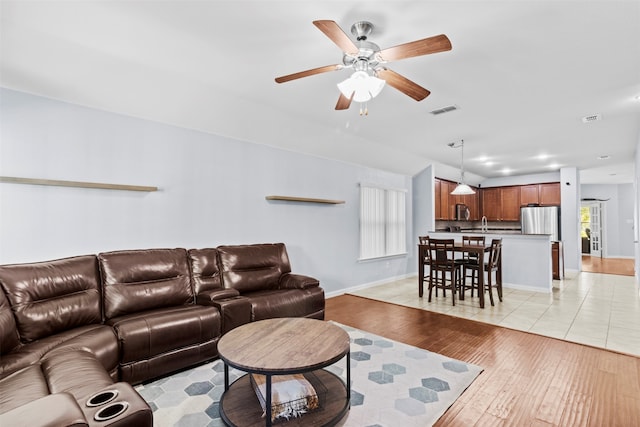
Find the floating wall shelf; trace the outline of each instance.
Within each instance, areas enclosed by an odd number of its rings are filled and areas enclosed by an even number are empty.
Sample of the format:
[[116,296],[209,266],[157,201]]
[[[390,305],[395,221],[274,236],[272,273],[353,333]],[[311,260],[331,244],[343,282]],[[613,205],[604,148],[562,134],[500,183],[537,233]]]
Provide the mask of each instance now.
[[343,204],[346,202],[343,200],[332,200],[328,199],[308,198],[297,197],[285,196],[271,195],[264,198],[267,200],[288,201],[293,202],[305,202],[309,203],[332,204]]
[[147,192],[153,192],[158,190],[158,188],[153,186],[125,185],[120,184],[98,183],[91,182],[71,181],[60,180],[40,179],[13,177],[0,176],[0,182],[21,184],[40,185],[51,186],[74,187],[98,189],[134,191]]

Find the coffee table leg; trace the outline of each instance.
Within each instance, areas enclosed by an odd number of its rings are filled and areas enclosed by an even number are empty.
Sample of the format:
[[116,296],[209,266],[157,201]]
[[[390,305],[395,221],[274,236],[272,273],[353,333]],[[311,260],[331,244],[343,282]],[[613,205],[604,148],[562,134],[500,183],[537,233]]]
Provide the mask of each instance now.
[[351,370],[350,355],[350,351],[348,351],[346,357],[347,357],[346,370],[347,370],[346,375],[346,390],[347,396],[346,396],[348,403],[348,407],[350,408],[351,382]]
[[267,427],[271,427],[272,425],[272,390],[271,392],[272,386],[272,375],[266,375],[266,423]]
[[229,368],[227,364],[225,363],[223,363],[224,367],[224,374],[225,388],[225,392],[228,391],[229,387]]

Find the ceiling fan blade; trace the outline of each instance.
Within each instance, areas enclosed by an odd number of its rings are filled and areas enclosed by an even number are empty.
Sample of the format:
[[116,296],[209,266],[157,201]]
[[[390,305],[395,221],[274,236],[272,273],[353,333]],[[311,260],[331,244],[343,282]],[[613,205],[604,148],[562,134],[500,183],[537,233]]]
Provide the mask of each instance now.
[[378,55],[383,61],[392,61],[440,52],[447,51],[452,49],[451,43],[447,36],[443,34],[419,40],[407,43],[381,50]]
[[386,83],[403,93],[409,96],[417,101],[421,101],[429,95],[431,92],[401,75],[391,70],[385,68],[377,71],[377,76],[386,81]]
[[351,103],[355,92],[351,95],[350,99],[346,97],[341,93],[335,108],[337,110],[344,110],[349,109]]
[[329,38],[345,53],[355,55],[359,50],[357,46],[353,42],[339,26],[335,21],[329,20],[317,20],[312,23],[325,34]]
[[275,78],[276,83],[282,83],[301,78],[318,74],[338,70],[343,68],[344,66],[337,64],[334,65],[324,66],[287,75]]

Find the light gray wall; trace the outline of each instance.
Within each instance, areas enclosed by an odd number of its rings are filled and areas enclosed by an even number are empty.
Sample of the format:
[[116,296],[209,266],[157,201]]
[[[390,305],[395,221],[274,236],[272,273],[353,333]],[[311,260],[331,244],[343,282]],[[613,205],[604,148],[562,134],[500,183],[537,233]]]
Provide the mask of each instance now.
[[561,202],[561,228],[565,267],[566,270],[580,271],[582,269],[581,254],[580,225],[580,177],[577,168],[571,167],[567,167],[560,170]]
[[635,272],[636,278],[640,278],[640,133],[639,131],[635,154],[635,163],[634,186],[634,240],[635,262]]
[[603,256],[608,257],[634,257],[633,223],[634,207],[634,193],[632,184],[583,184],[581,187],[581,199],[590,198],[604,200],[604,214],[605,226],[604,252]]
[[[281,150],[204,133],[86,108],[4,89],[0,89],[0,175],[7,176],[158,186],[160,191],[149,193],[0,183],[0,263],[29,262],[112,250],[160,247],[213,247],[223,244],[243,244],[265,242],[283,242],[287,245],[294,272],[318,277],[327,292],[401,276],[416,270],[411,255],[359,263],[359,183],[363,182],[412,191],[411,177]],[[265,196],[270,194],[346,200],[346,204],[330,205],[265,201]],[[411,215],[412,203],[408,196],[407,240],[409,252],[414,250]],[[304,144],[304,135],[300,135],[300,144]]]
[[418,268],[417,261],[417,250],[418,236],[426,235],[430,231],[435,230],[435,225],[434,208],[435,204],[434,179],[434,166],[430,165],[419,173],[413,177],[413,227],[414,232],[410,242],[412,249],[412,271],[417,272]]

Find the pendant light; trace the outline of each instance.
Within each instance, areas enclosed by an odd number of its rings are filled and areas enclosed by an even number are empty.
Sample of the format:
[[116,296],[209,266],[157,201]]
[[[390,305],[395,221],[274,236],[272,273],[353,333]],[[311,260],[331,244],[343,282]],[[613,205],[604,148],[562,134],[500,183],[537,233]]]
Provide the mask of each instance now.
[[459,144],[451,143],[448,145],[452,148],[461,148],[461,159],[460,180],[458,184],[454,190],[449,194],[456,195],[468,195],[475,194],[474,190],[466,184],[464,182],[464,140],[461,140]]

